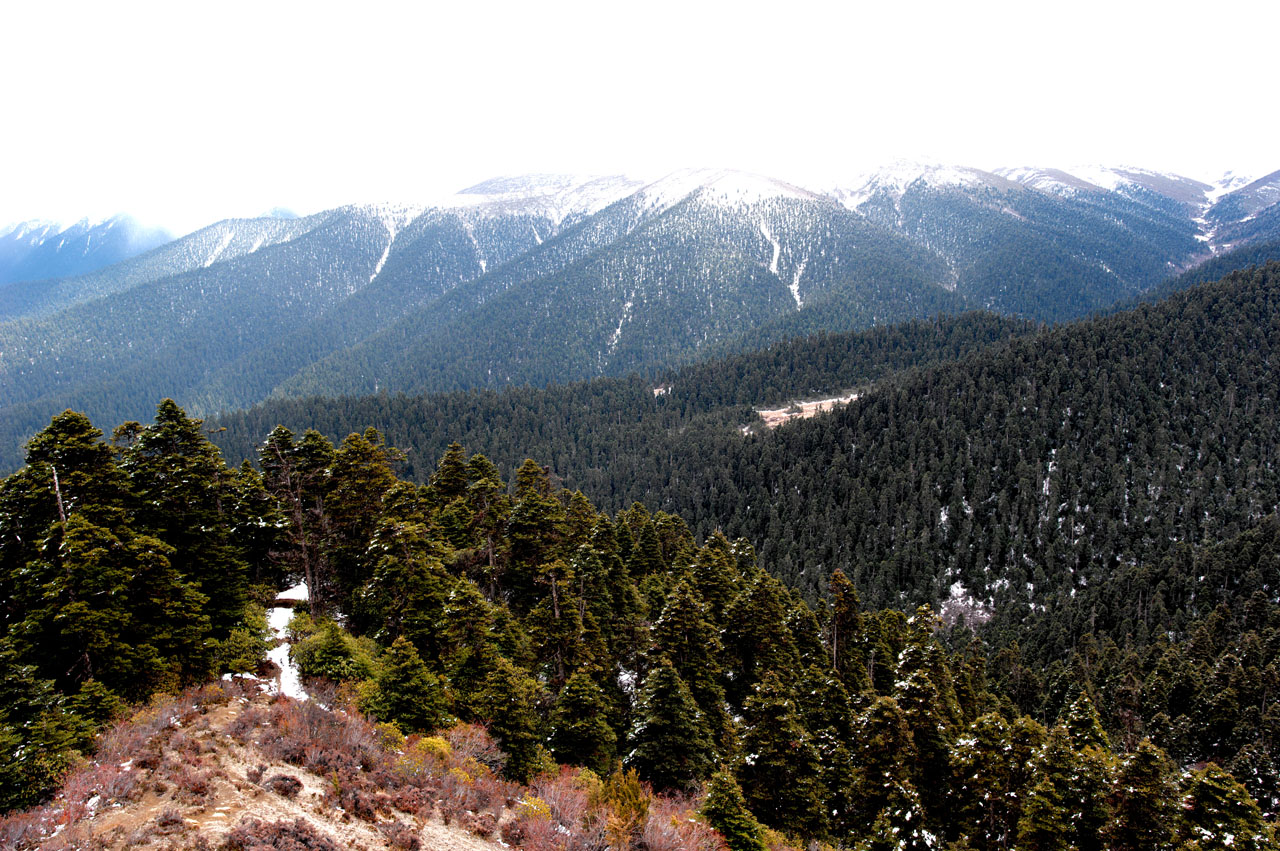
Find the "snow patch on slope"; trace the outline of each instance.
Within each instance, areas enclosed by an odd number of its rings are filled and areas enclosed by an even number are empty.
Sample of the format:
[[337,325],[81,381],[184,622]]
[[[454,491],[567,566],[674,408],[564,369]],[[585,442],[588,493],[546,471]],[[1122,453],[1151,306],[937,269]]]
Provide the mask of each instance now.
[[[286,606],[278,606],[271,609],[268,614],[268,625],[277,643],[267,654],[269,660],[275,664],[280,672],[278,682],[271,685],[271,693],[279,694],[302,701],[310,698],[303,686],[298,670],[289,655],[290,645],[287,639],[287,628],[294,614],[293,608]],[[277,601],[304,601],[308,599],[308,589],[304,582],[278,595]]]
[[611,355],[615,350],[620,338],[624,326],[630,319],[633,306],[633,301],[629,299],[624,303],[622,313],[616,328],[610,335],[607,346],[608,351]]
[[761,233],[764,237],[772,246],[772,257],[768,267],[771,274],[778,276],[778,266],[781,250],[780,242],[771,234],[763,217],[760,217],[758,222]]
[[370,284],[374,281],[382,270],[388,257],[398,233],[407,225],[424,212],[425,208],[420,206],[382,204],[367,208],[370,213],[379,219],[387,232],[388,238],[386,245],[369,279]]
[[203,263],[203,267],[207,268],[213,264],[222,254],[231,243],[236,234],[235,229],[228,229],[221,242],[216,246]]
[[802,298],[799,292],[799,285],[801,277],[807,264],[807,258],[798,263],[793,275],[793,279],[789,286],[790,291],[798,309],[803,308],[803,303]]

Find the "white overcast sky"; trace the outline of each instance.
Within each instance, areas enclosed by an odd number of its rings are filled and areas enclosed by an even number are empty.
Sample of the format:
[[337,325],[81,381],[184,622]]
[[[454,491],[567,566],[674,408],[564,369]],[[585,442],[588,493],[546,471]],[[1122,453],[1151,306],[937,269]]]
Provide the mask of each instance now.
[[524,172],[654,173],[685,166],[726,166],[812,182],[835,182],[901,157],[977,166],[1130,164],[1212,179],[1229,169],[1261,175],[1280,167],[1280,115],[1273,41],[1280,28],[1280,3],[1268,0],[1070,2],[739,2],[456,2],[450,3],[122,2],[11,4],[0,17],[0,80],[5,118],[0,140],[0,222],[39,217],[65,220],[124,211],[181,230],[282,205],[304,213],[356,200],[430,200],[490,176]]

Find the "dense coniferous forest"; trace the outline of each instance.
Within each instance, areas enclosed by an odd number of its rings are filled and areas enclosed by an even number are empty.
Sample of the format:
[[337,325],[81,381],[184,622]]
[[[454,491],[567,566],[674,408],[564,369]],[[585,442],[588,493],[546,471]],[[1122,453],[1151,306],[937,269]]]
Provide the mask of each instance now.
[[1138,564],[1129,584],[1136,595],[1186,582],[1210,595],[1203,613],[1183,606],[1185,636],[1164,633],[1141,646],[1080,630],[1069,663],[1049,678],[1012,644],[993,652],[979,633],[926,607],[868,607],[843,570],[830,575],[827,599],[812,606],[770,574],[749,543],[717,533],[697,537],[680,517],[639,505],[601,514],[583,494],[559,487],[546,467],[526,459],[505,483],[491,461],[451,444],[421,486],[398,477],[399,454],[373,429],[350,434],[337,447],[318,433],[274,428],[260,448],[257,466],[226,467],[196,421],[166,400],[151,425],[123,424],[109,442],[82,414],[63,413],[29,443],[27,466],[0,484],[5,609],[0,645],[6,668],[1,737],[6,807],[38,801],[76,751],[92,747],[92,731],[130,701],[253,663],[262,653],[261,599],[301,576],[312,588],[309,612],[295,616],[293,657],[305,676],[346,682],[358,708],[407,732],[431,730],[457,719],[486,723],[505,753],[504,772],[519,781],[567,762],[607,775],[631,769],[659,791],[709,787],[703,816],[738,848],[764,848],[763,825],[793,838],[860,848],[1269,848],[1277,779],[1269,747],[1280,610],[1271,593],[1280,564],[1280,527],[1266,518],[1219,547],[1189,548],[1159,565]]
[[[219,438],[232,458],[246,457],[274,423],[310,424],[333,436],[372,422],[398,445],[415,447],[410,474],[426,475],[416,452],[439,453],[455,434],[509,470],[526,454],[545,459],[558,476],[614,511],[638,501],[684,516],[700,536],[718,528],[753,541],[776,575],[816,601],[835,567],[843,568],[875,605],[934,602],[954,585],[1018,623],[1060,594],[1093,595],[1102,579],[1133,559],[1162,557],[1176,545],[1225,539],[1276,508],[1278,483],[1275,470],[1277,269],[1273,264],[1118,315],[1029,334],[1027,327],[981,314],[850,335],[819,336],[653,378],[592,382],[563,388],[449,395],[279,402],[223,419]],[[770,431],[757,424],[750,407],[852,390],[862,397],[831,414]]]
[[[367,417],[407,446],[438,446],[450,429],[484,451],[529,447],[565,481],[616,512],[637,500],[685,518],[701,540],[718,528],[754,544],[765,567],[815,605],[831,596],[830,575],[839,567],[874,609],[935,604],[948,623],[978,627],[983,653],[1016,709],[1047,724],[1063,711],[1082,675],[1087,676],[1108,735],[1131,744],[1148,735],[1185,765],[1211,759],[1234,766],[1262,801],[1275,801],[1269,726],[1271,655],[1265,625],[1276,585],[1274,546],[1276,503],[1276,340],[1280,338],[1280,268],[1273,263],[1118,315],[1034,333],[976,315],[855,335],[818,337],[648,380],[589,383],[559,390],[286,403],[227,418],[226,438],[247,448],[274,421],[313,421],[337,433]],[[751,423],[751,404],[777,404],[789,388],[799,397],[862,388],[862,398],[830,414],[770,431]]]

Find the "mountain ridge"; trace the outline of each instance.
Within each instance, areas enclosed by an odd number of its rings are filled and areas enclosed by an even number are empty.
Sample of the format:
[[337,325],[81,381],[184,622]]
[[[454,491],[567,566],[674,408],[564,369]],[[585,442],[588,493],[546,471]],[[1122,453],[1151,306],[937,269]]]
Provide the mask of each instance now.
[[[305,217],[226,220],[86,276],[9,284],[0,291],[0,456],[15,464],[22,440],[56,412],[70,405],[114,421],[141,418],[155,396],[172,395],[203,416],[285,395],[437,390],[568,381],[666,367],[797,333],[841,331],[976,308],[1055,323],[1133,300],[1221,248],[1213,239],[1249,246],[1280,236],[1280,202],[1241,216],[1269,198],[1280,173],[1252,181],[1208,203],[1213,185],[1131,169],[1085,175],[1118,186],[1059,193],[1036,188],[1036,176],[924,164],[902,164],[847,191],[817,191],[778,179],[721,169],[684,170],[653,180],[620,176],[526,175],[485,180],[442,204],[351,205]],[[1198,204],[1159,193],[1200,191]]]

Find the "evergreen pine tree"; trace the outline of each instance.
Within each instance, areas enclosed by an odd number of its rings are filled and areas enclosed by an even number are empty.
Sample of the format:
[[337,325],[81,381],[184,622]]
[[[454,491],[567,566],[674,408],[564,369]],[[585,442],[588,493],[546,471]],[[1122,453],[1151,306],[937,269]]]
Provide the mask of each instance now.
[[918,795],[909,782],[893,783],[887,791],[885,805],[876,816],[868,833],[854,848],[858,851],[935,851],[942,846],[938,834],[929,827]]
[[505,773],[516,782],[527,782],[541,763],[539,746],[541,726],[539,708],[546,698],[541,687],[535,680],[504,657],[498,657],[493,669],[484,680],[474,700],[474,709],[508,755]]
[[818,753],[790,694],[776,673],[770,671],[764,677],[744,706],[746,722],[742,743],[743,761],[737,773],[749,806],[765,824],[801,837],[822,838],[828,834],[827,806],[828,793],[822,784],[822,769]]
[[692,566],[693,580],[699,595],[707,605],[707,620],[718,626],[723,622],[724,612],[740,590],[740,581],[730,555],[730,545],[721,532],[717,532],[699,552]]
[[713,747],[710,730],[688,687],[680,678],[670,660],[663,658],[653,665],[645,679],[640,698],[635,709],[635,723],[628,737],[629,752],[624,761],[625,766],[635,769],[658,790],[688,790],[711,772]]
[[443,567],[444,546],[436,540],[425,523],[388,517],[379,522],[363,556],[367,579],[351,601],[350,624],[353,631],[369,635],[384,643],[400,636],[409,639],[425,658],[439,659],[443,650],[439,626],[443,618],[446,601],[454,583]]
[[463,448],[458,442],[452,442],[446,449],[429,481],[443,504],[464,496],[467,492],[469,485],[469,476],[467,459]]
[[727,670],[733,673],[725,692],[731,704],[741,706],[757,683],[770,672],[793,677],[798,671],[799,655],[787,626],[786,592],[776,580],[762,572],[730,606],[726,613],[722,638]]
[[1105,832],[1109,847],[1118,851],[1164,851],[1172,846],[1174,817],[1176,805],[1174,791],[1168,779],[1173,774],[1173,767],[1165,754],[1148,740],[1143,740],[1135,751],[1127,756],[1121,764],[1111,795],[1113,817]]
[[441,659],[454,693],[456,714],[468,720],[475,720],[480,716],[476,703],[484,679],[496,668],[500,652],[498,644],[496,607],[487,601],[473,583],[463,580],[455,583],[445,604],[441,633],[443,648]]
[[310,614],[314,617],[330,612],[332,605],[332,580],[327,554],[323,547],[329,520],[325,505],[329,474],[335,451],[327,439],[314,430],[306,432],[301,441],[295,442],[293,433],[283,426],[276,426],[259,448],[259,464],[263,472],[263,486],[277,501],[285,520],[281,535],[285,543],[276,557],[290,573],[301,578],[308,588]]
[[399,452],[387,446],[377,430],[369,428],[362,434],[349,434],[334,455],[325,502],[327,517],[325,545],[332,583],[329,589],[334,604],[342,612],[351,612],[351,598],[364,581],[365,555],[384,512],[384,499],[397,483],[393,466],[401,457]]
[[1007,848],[1014,842],[1025,789],[1024,777],[1029,773],[1033,747],[1039,747],[1039,740],[1031,747],[1016,747],[1013,727],[999,713],[987,713],[972,722],[956,744],[952,759],[953,780],[951,786],[955,793],[955,804],[952,816],[953,823],[968,837],[974,848],[983,851]]
[[232,474],[223,461],[219,450],[205,437],[201,420],[191,418],[170,398],[159,404],[154,422],[136,432],[136,437],[122,453],[121,467],[126,474],[137,506],[131,517],[134,527],[148,532],[175,549],[170,558],[175,569],[207,598],[206,612],[216,637],[223,637],[243,622],[248,590],[248,566],[239,540],[232,537],[229,513],[235,502]]
[[1238,782],[1215,764],[1211,763],[1194,772],[1184,780],[1182,809],[1176,830],[1176,842],[1204,851],[1261,851],[1274,847],[1271,829],[1265,822],[1257,805]]
[[447,724],[447,697],[439,678],[429,670],[412,642],[402,636],[396,638],[383,657],[376,681],[378,687],[375,709],[380,718],[395,722],[404,732],[431,732]]
[[724,746],[730,733],[730,721],[724,709],[724,692],[720,684],[721,672],[718,659],[721,648],[714,628],[703,618],[704,606],[689,583],[681,581],[673,590],[652,630],[655,653],[670,660],[681,678],[688,686],[707,722],[714,741]]
[[707,794],[700,813],[707,823],[723,836],[729,851],[766,851],[762,826],[752,814],[747,806],[742,790],[731,772],[720,770],[712,775],[707,788]]
[[34,666],[21,664],[8,641],[0,637],[0,812],[34,805],[52,792],[76,757],[76,749],[85,746],[87,737],[79,734],[77,719],[64,712],[62,696],[56,692],[51,681],[39,677]]
[[667,571],[656,526],[652,520],[648,520],[640,528],[638,537],[627,562],[628,573],[639,582],[648,577],[661,575]]
[[855,727],[853,762],[855,769],[851,798],[853,812],[849,821],[856,826],[855,833],[864,836],[874,821],[889,802],[889,790],[909,785],[908,768],[913,762],[915,749],[910,730],[901,710],[892,698],[882,697],[872,701],[857,720]]
[[586,670],[580,668],[570,676],[559,696],[551,720],[550,744],[553,755],[561,762],[584,766],[605,777],[610,773],[616,754],[616,735],[607,720],[612,714],[605,694]]
[[1052,778],[1044,776],[1028,791],[1018,824],[1017,838],[1019,851],[1068,851],[1070,836],[1068,814]]
[[1087,692],[1082,690],[1078,696],[1068,707],[1062,722],[1068,731],[1073,748],[1080,751],[1089,744],[1102,749],[1109,749],[1110,745],[1108,738],[1102,726],[1101,720]]

